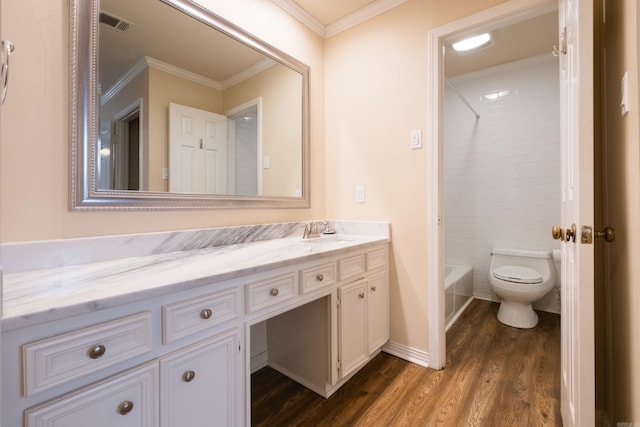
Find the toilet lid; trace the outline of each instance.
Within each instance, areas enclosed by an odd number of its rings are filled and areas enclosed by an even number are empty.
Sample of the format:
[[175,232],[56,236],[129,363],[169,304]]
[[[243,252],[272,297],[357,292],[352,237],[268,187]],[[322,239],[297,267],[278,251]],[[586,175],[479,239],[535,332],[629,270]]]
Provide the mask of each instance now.
[[533,284],[543,283],[543,277],[535,270],[527,267],[515,266],[502,266],[494,270],[493,274],[496,278],[514,283]]

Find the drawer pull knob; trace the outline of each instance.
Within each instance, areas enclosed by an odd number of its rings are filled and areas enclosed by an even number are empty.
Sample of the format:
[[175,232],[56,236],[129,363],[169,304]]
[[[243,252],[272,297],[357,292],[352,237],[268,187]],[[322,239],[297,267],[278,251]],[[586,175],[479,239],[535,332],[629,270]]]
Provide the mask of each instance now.
[[317,280],[319,281],[323,281],[324,277],[323,274],[318,274],[317,276]]
[[89,350],[89,357],[92,359],[98,359],[102,357],[106,352],[106,350],[105,346],[101,345],[96,345]]
[[188,383],[192,381],[195,377],[195,372],[191,370],[187,371],[183,374],[183,380]]
[[273,296],[277,296],[279,294],[279,290],[276,288],[272,288],[270,291],[270,295]]
[[133,409],[134,405],[134,403],[130,401],[125,401],[120,404],[118,408],[118,412],[122,415],[126,415],[130,413]]
[[376,290],[376,286],[372,286],[371,289],[374,293]]
[[201,318],[206,320],[211,318],[212,314],[212,310],[210,309],[203,309],[200,314],[200,316]]
[[364,299],[365,295],[364,293],[359,293],[359,297],[360,299]]

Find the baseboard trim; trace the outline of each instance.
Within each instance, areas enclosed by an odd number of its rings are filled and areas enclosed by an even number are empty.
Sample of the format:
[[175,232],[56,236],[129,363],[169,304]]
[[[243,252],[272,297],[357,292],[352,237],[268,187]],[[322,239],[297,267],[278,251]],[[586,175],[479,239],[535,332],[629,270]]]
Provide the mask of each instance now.
[[410,362],[425,367],[429,368],[429,353],[418,349],[412,348],[403,344],[391,341],[389,341],[382,347],[382,351]]
[[268,354],[267,350],[262,352],[255,355],[251,356],[250,361],[250,373],[252,374],[265,367],[268,365]]

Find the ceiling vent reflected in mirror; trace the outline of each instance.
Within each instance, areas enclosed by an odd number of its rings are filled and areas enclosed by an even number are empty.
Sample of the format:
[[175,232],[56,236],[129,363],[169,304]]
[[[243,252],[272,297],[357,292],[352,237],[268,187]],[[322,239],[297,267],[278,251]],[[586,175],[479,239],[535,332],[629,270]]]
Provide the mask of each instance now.
[[123,32],[130,30],[135,24],[122,18],[110,13],[105,11],[101,11],[99,17],[100,23],[104,24],[110,27],[114,28]]

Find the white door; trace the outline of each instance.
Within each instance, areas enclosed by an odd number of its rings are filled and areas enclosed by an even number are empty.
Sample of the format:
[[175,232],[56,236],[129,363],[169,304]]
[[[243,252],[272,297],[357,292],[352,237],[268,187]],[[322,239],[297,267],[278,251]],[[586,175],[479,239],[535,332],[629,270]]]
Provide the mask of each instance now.
[[222,115],[182,105],[171,103],[169,109],[169,192],[181,192],[223,194],[227,194],[227,118]]
[[[561,39],[560,51],[561,121],[561,175],[562,179],[561,208],[561,225],[565,230],[562,247],[561,326],[561,408],[563,423],[566,427],[595,425],[594,268],[594,253],[592,244],[581,243],[581,226],[594,226],[593,148],[593,0],[559,0],[559,12],[560,32],[564,31],[565,43]],[[570,237],[566,231],[571,230],[572,224],[576,225],[575,237]]]

